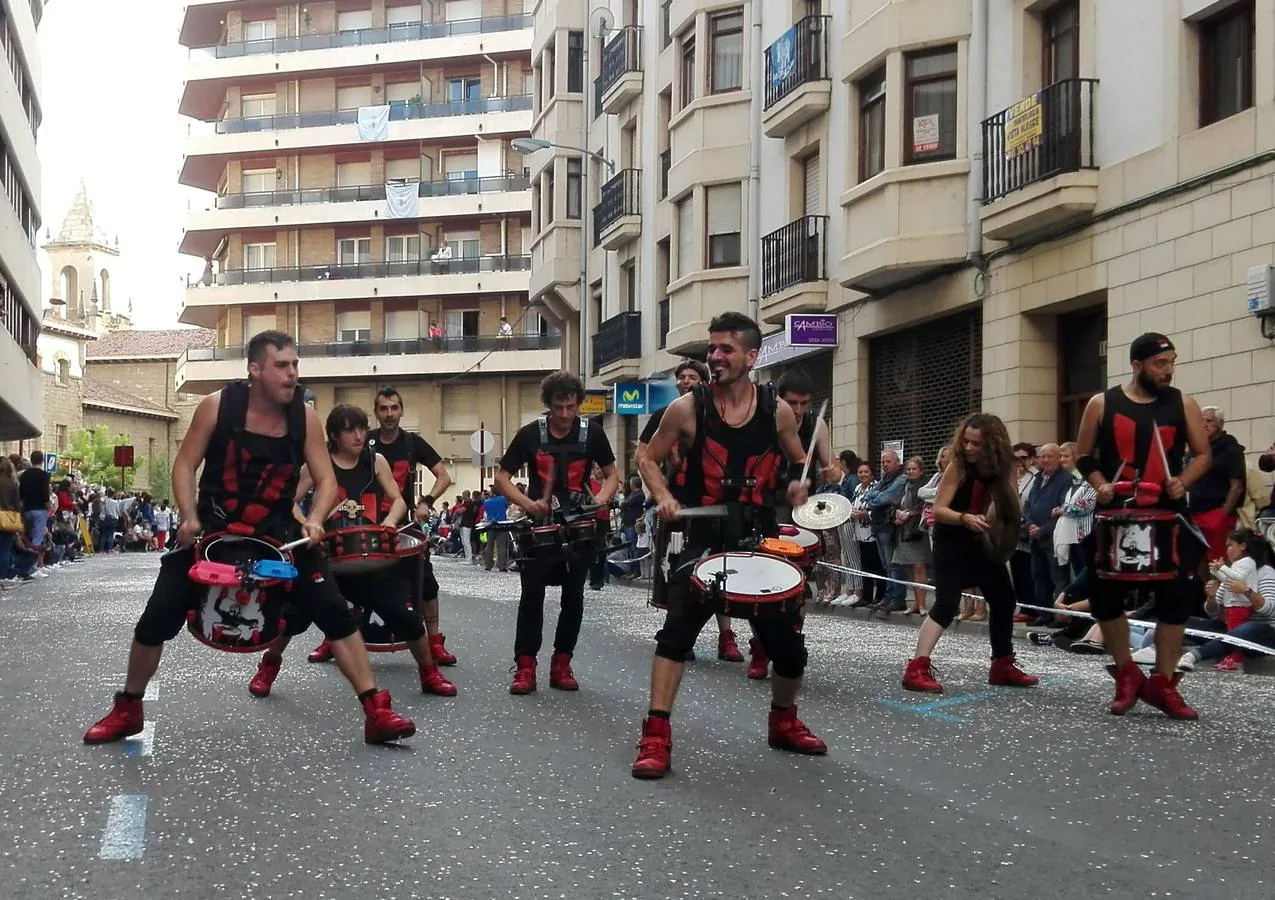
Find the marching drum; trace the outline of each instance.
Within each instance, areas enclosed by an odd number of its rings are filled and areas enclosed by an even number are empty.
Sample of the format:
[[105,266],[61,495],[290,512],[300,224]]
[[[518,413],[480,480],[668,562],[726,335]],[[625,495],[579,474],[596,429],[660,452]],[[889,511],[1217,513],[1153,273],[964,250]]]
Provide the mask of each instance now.
[[805,548],[794,541],[780,538],[764,538],[757,549],[763,554],[788,561],[801,566],[807,554]]
[[692,587],[718,612],[736,618],[746,618],[797,611],[802,604],[807,580],[799,567],[788,561],[761,553],[729,552],[710,555],[695,563],[691,576]]
[[803,549],[803,557],[794,561],[806,571],[813,570],[822,552],[822,538],[817,532],[793,525],[794,533],[788,534],[781,530],[781,534],[786,540],[795,543]]
[[[351,605],[352,615],[357,618],[360,632],[368,652],[379,653],[388,653],[401,651],[407,649],[407,643],[398,640],[384,621],[372,610]],[[409,610],[415,613],[416,609],[414,601],[410,600],[406,603]]]
[[204,587],[196,606],[187,614],[187,629],[196,640],[220,651],[246,653],[264,651],[284,628],[282,613],[287,582],[280,579],[249,579],[248,583],[231,584],[222,578],[207,578],[201,563],[212,563],[221,568],[234,567],[242,574],[250,573],[256,562],[290,565],[292,556],[271,538],[234,535],[224,531],[204,535],[195,545],[196,562],[190,569],[191,580]]
[[328,532],[323,536],[321,544],[328,558],[330,571],[336,574],[347,574],[373,571],[391,566],[399,559],[399,535],[394,528],[375,525],[364,525],[336,529]]
[[1096,541],[1095,570],[1099,578],[1118,581],[1139,582],[1161,582],[1176,579],[1179,573],[1178,540],[1180,525],[1176,512],[1160,509],[1135,508],[1097,511],[1095,518]]
[[406,530],[398,532],[397,543],[397,554],[399,558],[407,558],[428,555],[428,541],[424,534],[418,531]]

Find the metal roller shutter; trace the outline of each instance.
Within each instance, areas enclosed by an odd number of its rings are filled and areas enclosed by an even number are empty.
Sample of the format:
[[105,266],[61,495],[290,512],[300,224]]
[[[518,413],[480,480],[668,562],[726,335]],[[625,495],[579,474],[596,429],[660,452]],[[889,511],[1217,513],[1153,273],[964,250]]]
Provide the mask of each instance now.
[[820,215],[822,208],[822,192],[820,159],[819,154],[815,153],[806,159],[804,165],[804,214],[808,216]]

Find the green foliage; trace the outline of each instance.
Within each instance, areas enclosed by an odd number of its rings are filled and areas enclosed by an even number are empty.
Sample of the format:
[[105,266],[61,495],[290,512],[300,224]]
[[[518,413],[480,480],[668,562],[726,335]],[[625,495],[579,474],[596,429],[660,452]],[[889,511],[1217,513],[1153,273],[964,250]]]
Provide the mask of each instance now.
[[148,468],[149,482],[149,492],[156,503],[166,498],[172,503],[171,474],[171,464],[167,455],[150,461]]
[[[69,451],[59,455],[63,459],[68,457],[78,461],[78,468],[85,483],[105,485],[113,490],[132,489],[132,476],[128,472],[128,485],[121,485],[121,470],[114,465],[114,447],[131,444],[130,436],[123,434],[112,435],[107,425],[99,425],[94,428],[76,431],[70,436]],[[139,468],[147,463],[143,457],[135,456],[133,468]]]

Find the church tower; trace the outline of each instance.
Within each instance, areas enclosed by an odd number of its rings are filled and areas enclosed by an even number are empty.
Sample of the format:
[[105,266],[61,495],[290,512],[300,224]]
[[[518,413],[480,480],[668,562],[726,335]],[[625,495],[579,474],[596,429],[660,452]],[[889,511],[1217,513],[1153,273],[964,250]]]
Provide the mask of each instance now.
[[70,322],[98,333],[131,328],[131,309],[116,310],[112,287],[112,271],[120,257],[118,237],[112,240],[96,225],[85,182],[81,180],[78,190],[55,239],[47,241],[42,247],[48,253],[49,271],[52,281],[50,294],[55,312]]

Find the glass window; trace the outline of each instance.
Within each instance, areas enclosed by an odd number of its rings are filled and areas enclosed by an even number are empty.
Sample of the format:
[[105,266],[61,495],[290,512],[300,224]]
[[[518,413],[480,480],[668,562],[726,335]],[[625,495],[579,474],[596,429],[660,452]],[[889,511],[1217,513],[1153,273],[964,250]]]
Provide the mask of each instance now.
[[1249,0],[1236,4],[1200,24],[1200,125],[1205,126],[1231,116],[1254,105],[1254,78],[1255,4]]
[[677,273],[680,278],[700,269],[695,260],[694,248],[695,244],[695,235],[693,221],[693,200],[689,196],[676,205],[677,214],[678,246]]
[[241,102],[241,113],[243,118],[274,116],[276,107],[276,99],[274,94],[267,95],[245,95]]
[[679,108],[683,108],[695,99],[695,42],[693,37],[688,37],[682,41],[682,56],[681,54]]
[[744,33],[742,12],[737,11],[711,16],[709,21],[710,55],[709,89],[712,94],[742,89],[743,79]]
[[741,265],[741,186],[736,183],[710,186],[706,190],[706,220],[709,269]]
[[957,52],[955,46],[938,50],[906,55],[905,64],[905,117],[904,164],[912,164],[955,158],[957,125]]
[[275,314],[258,314],[254,315],[244,315],[243,320],[243,331],[245,344],[254,336],[266,331],[275,329],[277,321]]
[[884,67],[858,83],[859,103],[859,180],[864,181],[883,171],[885,167],[885,128],[886,74]]
[[276,247],[275,243],[264,243],[262,244],[249,244],[244,247],[245,269],[271,269],[275,267]]
[[475,76],[468,78],[459,78],[448,80],[448,101],[453,103],[465,101],[475,101],[481,99],[481,80]]
[[566,163],[567,167],[567,199],[566,218],[571,219],[580,219],[582,214],[582,162],[578,159],[568,159]]
[[1043,62],[1042,85],[1048,86],[1060,80],[1079,78],[1079,0],[1065,0],[1047,10],[1042,22],[1044,43],[1042,56]]
[[337,263],[341,266],[351,266],[371,263],[371,242],[370,238],[364,238],[342,239],[338,241],[338,256]]
[[277,24],[274,19],[266,20],[245,22],[243,27],[244,41],[260,41],[274,39],[276,35]]
[[243,193],[264,193],[273,191],[276,181],[275,169],[267,170],[244,170],[243,175]]
[[567,79],[567,92],[580,93],[584,91],[584,62],[583,58],[584,42],[583,32],[571,30],[568,34]]
[[420,337],[420,315],[418,310],[414,309],[396,310],[386,312],[386,340],[413,340]]
[[420,250],[421,244],[419,235],[401,235],[386,237],[386,263],[418,262],[420,258]]
[[347,311],[338,313],[337,320],[338,339],[345,342],[370,341],[371,335],[371,314],[369,310]]

